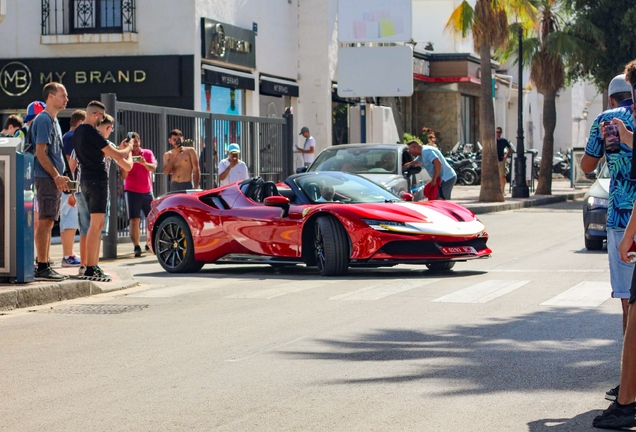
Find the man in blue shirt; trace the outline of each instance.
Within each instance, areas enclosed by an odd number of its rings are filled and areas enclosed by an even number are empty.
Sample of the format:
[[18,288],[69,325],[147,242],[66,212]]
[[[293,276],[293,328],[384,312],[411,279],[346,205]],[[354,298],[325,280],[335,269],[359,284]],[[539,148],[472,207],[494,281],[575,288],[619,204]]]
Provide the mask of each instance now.
[[631,143],[621,142],[619,147],[607,147],[603,136],[602,125],[606,122],[610,122],[615,118],[622,120],[630,131],[634,131],[634,121],[632,115],[631,87],[625,80],[625,74],[615,77],[610,83],[608,91],[610,108],[599,115],[594,121],[591,127],[585,153],[581,161],[581,168],[586,174],[595,170],[600,159],[605,154],[610,175],[610,182],[607,224],[607,244],[612,292],[612,297],[621,299],[623,308],[623,331],[625,327],[627,314],[629,291],[634,264],[627,264],[621,261],[617,248],[630,217],[636,196],[636,182],[630,179],[632,152]]
[[68,101],[68,95],[65,88],[62,84],[52,82],[45,85],[43,91],[46,108],[35,119],[32,124],[30,133],[36,146],[34,169],[34,179],[39,211],[39,223],[35,234],[35,238],[38,260],[38,266],[34,275],[36,280],[51,280],[60,281],[69,277],[61,275],[51,268],[48,261],[40,262],[42,259],[46,260],[49,255],[51,240],[51,232],[55,221],[60,215],[61,191],[68,191],[68,184],[69,178],[63,175],[65,168],[61,130],[56,115],[65,108]]
[[427,145],[420,145],[417,141],[413,140],[408,143],[408,152],[416,158],[412,161],[404,164],[404,171],[409,166],[413,165],[423,167],[428,173],[431,178],[432,185],[437,185],[438,179],[442,182],[439,188],[438,199],[446,200],[450,200],[452,191],[457,179],[456,173],[443,156],[441,152],[435,147]]

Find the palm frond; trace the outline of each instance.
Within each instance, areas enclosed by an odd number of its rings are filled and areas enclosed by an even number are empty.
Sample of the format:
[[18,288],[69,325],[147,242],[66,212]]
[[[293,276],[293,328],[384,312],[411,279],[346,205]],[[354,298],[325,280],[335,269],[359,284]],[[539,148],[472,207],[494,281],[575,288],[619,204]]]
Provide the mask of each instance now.
[[465,0],[452,12],[452,13],[445,26],[445,31],[455,35],[461,35],[461,38],[466,38],[473,28],[475,16],[473,7]]

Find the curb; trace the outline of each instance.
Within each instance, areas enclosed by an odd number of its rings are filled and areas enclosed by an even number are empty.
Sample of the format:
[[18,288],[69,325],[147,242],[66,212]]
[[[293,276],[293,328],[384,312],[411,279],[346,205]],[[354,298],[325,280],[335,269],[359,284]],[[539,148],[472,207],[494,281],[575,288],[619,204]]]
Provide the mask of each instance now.
[[0,311],[6,311],[57,302],[82,297],[86,297],[104,293],[126,289],[139,285],[139,282],[135,281],[128,269],[124,269],[121,272],[118,268],[117,273],[122,280],[115,282],[96,282],[81,280],[70,280],[58,283],[40,283],[15,287],[15,288],[4,289],[0,288]]
[[568,201],[569,200],[582,199],[585,195],[587,191],[582,191],[556,195],[544,195],[534,196],[533,198],[516,200],[499,203],[478,203],[476,202],[461,204],[475,214],[481,214],[505,211],[545,205]]

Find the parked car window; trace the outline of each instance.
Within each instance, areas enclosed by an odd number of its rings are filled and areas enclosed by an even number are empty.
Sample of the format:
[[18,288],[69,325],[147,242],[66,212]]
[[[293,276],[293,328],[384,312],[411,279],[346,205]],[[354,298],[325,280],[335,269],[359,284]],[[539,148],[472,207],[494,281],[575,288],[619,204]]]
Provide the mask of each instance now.
[[373,148],[369,149],[359,148],[340,149],[334,148],[322,152],[311,167],[310,171],[314,172],[325,171],[336,171],[351,172],[359,174],[372,173],[393,174],[397,174],[397,151],[378,148]]

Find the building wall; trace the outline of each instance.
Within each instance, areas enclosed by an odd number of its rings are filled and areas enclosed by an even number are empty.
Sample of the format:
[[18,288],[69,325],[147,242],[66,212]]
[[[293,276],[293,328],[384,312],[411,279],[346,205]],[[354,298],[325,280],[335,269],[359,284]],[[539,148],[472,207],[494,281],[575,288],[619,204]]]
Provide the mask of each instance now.
[[448,151],[459,141],[461,124],[459,118],[460,106],[460,93],[457,91],[416,91],[412,97],[414,106],[412,122],[413,120],[414,130],[421,131],[422,127],[428,127],[440,133],[438,144],[443,151]]
[[316,140],[316,153],[331,145],[332,137],[332,124],[331,83],[334,66],[334,35],[337,30],[335,23],[335,18],[337,11],[337,4],[336,0],[299,1],[298,14],[298,70],[299,74],[298,125],[308,127],[312,135]]
[[144,55],[192,54],[200,38],[196,25],[191,21],[194,14],[194,4],[190,1],[184,0],[172,1],[178,3],[178,7],[171,7],[168,19],[165,8],[156,7],[156,3],[142,0],[136,2],[136,20],[138,36],[138,42],[103,43],[77,43],[41,44],[41,25],[42,17],[41,10],[42,2],[38,0],[21,0],[7,3],[7,18],[0,27],[0,58],[31,58],[121,56]]

